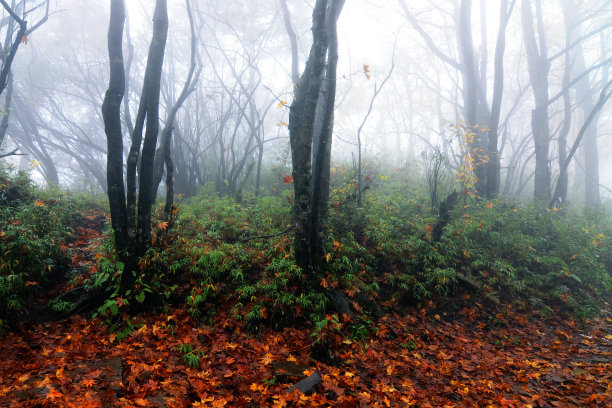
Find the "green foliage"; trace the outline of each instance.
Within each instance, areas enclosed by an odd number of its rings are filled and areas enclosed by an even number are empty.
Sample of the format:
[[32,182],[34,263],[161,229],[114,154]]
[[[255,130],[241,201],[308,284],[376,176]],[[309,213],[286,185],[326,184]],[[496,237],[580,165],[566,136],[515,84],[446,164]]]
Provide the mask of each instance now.
[[[234,310],[235,316],[239,319],[244,318],[249,329],[255,330],[264,322],[270,322],[277,326],[289,324],[300,318],[315,319],[324,313],[326,305],[326,298],[323,294],[302,286],[302,272],[292,259],[285,258],[272,258],[261,279],[252,284],[241,285],[237,289],[238,303]],[[250,307],[246,308],[242,305],[250,303]]]
[[181,355],[181,361],[187,365],[192,368],[198,368],[200,365],[200,357],[205,357],[206,355],[201,350],[194,348],[193,344],[187,343],[183,343],[178,346],[178,351]]
[[0,329],[25,310],[36,292],[50,282],[56,274],[66,269],[70,258],[70,254],[64,243],[68,240],[72,232],[70,225],[76,214],[76,209],[71,196],[56,190],[48,191],[35,187],[24,173],[14,174],[2,169],[0,176]]
[[[602,227],[603,222],[560,211],[548,211],[544,208],[507,205],[501,201],[487,202],[468,197],[461,198],[462,206],[455,209],[438,242],[433,242],[432,231],[439,217],[432,209],[427,185],[423,183],[421,191],[410,190],[398,175],[382,178],[375,193],[366,195],[361,209],[351,197],[351,172],[336,170],[336,195],[330,209],[328,253],[320,283],[323,287],[340,291],[350,298],[359,294],[359,300],[351,299],[351,304],[364,305],[364,295],[374,304],[393,305],[435,303],[448,306],[455,304],[454,298],[468,290],[476,297],[493,296],[507,302],[519,301],[532,307],[543,315],[564,311],[587,318],[598,311],[598,299],[612,291],[610,282],[611,248],[609,227]],[[299,321],[322,322],[329,304],[327,297],[316,289],[304,285],[302,272],[293,261],[290,236],[273,235],[289,226],[291,194],[286,191],[282,197],[245,198],[240,204],[204,191],[182,204],[174,233],[181,236],[172,245],[150,256],[151,261],[143,270],[142,288],[148,285],[152,293],[142,292],[145,297],[153,295],[178,276],[188,275],[190,283],[183,298],[191,314],[208,321],[220,303],[229,308],[233,317],[244,321],[250,331],[269,324],[280,326]],[[362,315],[348,328],[356,341],[366,336],[369,325]],[[157,288],[150,285],[162,271],[167,277]],[[156,273],[144,283],[153,265]],[[367,308],[363,312],[366,316],[374,311]],[[475,284],[465,288],[466,279]],[[253,238],[261,235],[272,235],[263,239]]]
[[[346,328],[353,340],[362,341],[367,337],[376,308],[433,303],[443,306],[454,306],[459,295],[468,291],[476,297],[491,296],[530,307],[545,316],[562,311],[587,319],[598,312],[602,299],[612,294],[612,232],[606,220],[532,206],[513,206],[500,201],[488,202],[464,196],[446,224],[440,239],[434,243],[432,231],[439,218],[431,205],[431,192],[425,182],[417,189],[407,185],[401,172],[379,178],[366,193],[361,207],[355,200],[351,171],[335,169],[329,226],[329,241],[319,281],[306,284],[291,252],[291,234],[278,234],[292,224],[290,213],[292,196],[289,189],[274,197],[246,197],[239,203],[206,190],[182,202],[174,225],[168,227],[166,241],[156,243],[138,263],[137,271],[128,271],[113,253],[110,228],[98,258],[97,271],[87,282],[88,288],[106,290],[106,299],[96,313],[116,330],[128,330],[123,312],[184,304],[192,315],[210,323],[217,309],[228,310],[235,319],[244,321],[248,330],[256,330],[263,325],[283,326],[307,320],[314,325],[314,334],[327,342],[338,335],[340,321],[328,316],[330,302],[319,286],[343,293],[358,315]],[[49,215],[40,213],[52,205],[50,197],[44,207],[26,202],[27,212],[9,206],[1,211],[23,221],[19,224],[5,223],[4,235],[10,234],[18,259],[22,241],[34,230],[60,243],[64,237],[54,235],[61,220],[48,221]],[[15,293],[31,279],[25,272],[5,279],[6,293]],[[120,279],[123,273],[134,273],[135,286],[124,292],[120,291]],[[196,365],[198,354],[182,350],[187,365]],[[20,229],[27,222],[27,231]],[[58,303],[56,308],[69,307]]]
[[462,207],[456,209],[439,242],[433,242],[431,233],[437,218],[424,209],[422,199],[379,194],[379,198],[371,198],[368,203],[368,219],[364,242],[376,260],[372,263],[389,284],[397,290],[405,300],[418,302],[436,296],[452,296],[457,293],[458,281],[465,278],[477,283],[483,293],[491,293],[506,301],[538,299],[537,305],[531,302],[537,310],[564,310],[582,317],[592,316],[598,310],[597,301],[612,293],[612,281],[610,265],[612,254],[611,230],[601,219],[595,220],[576,214],[533,206],[510,206],[501,201],[489,202],[471,199]]
[[338,333],[339,334],[341,332],[342,326],[337,315],[333,314],[334,315],[328,315],[324,318],[317,319],[314,323],[314,328],[311,333],[311,336],[315,339],[315,343],[323,344],[332,343]]

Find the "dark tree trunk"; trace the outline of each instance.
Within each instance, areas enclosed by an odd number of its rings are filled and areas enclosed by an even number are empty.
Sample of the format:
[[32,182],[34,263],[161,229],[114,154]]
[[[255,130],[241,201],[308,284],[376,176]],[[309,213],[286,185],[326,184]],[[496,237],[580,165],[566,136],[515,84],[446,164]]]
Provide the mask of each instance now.
[[[134,272],[137,266],[136,260],[146,252],[151,243],[151,218],[153,165],[159,125],[159,97],[160,83],[168,26],[167,5],[166,0],[157,0],[154,13],[153,38],[150,46],[140,103],[127,164],[127,193],[124,189],[123,180],[123,150],[121,126],[121,104],[125,91],[125,72],[123,64],[122,44],[125,13],[123,0],[112,0],[108,39],[111,76],[102,109],[108,146],[107,161],[107,172],[109,203],[111,210],[111,220],[115,236],[115,244],[117,252],[125,264],[121,284],[124,289],[131,287],[134,281]],[[140,174],[137,203],[136,176],[136,167],[140,161]],[[140,150],[145,119],[146,119],[146,130],[142,155]],[[138,215],[136,221],[136,204],[138,204]]]
[[316,110],[319,98],[327,51],[329,42],[326,24],[327,0],[317,0],[313,13],[313,41],[308,59],[294,95],[294,100],[290,107],[289,122],[290,141],[293,167],[292,171],[295,195],[293,209],[293,216],[296,224],[294,242],[294,252],[297,265],[303,270],[308,281],[312,280],[314,272],[311,260],[310,242],[311,236],[310,226],[311,204],[311,177],[312,143],[313,139]]
[[500,25],[498,33],[495,51],[493,97],[489,119],[488,128],[488,147],[487,152],[488,160],[486,168],[487,172],[485,191],[488,198],[493,198],[498,195],[500,186],[500,155],[498,147],[498,141],[499,123],[502,98],[504,87],[504,56],[506,40],[506,28],[516,0],[513,0],[508,10],[508,0],[502,0],[500,7]]
[[330,171],[331,151],[334,116],[334,108],[336,92],[336,83],[338,52],[337,21],[345,0],[340,0],[332,3],[327,16],[327,32],[329,39],[328,61],[322,95],[319,101],[320,127],[318,131],[316,148],[313,159],[314,163],[312,185],[312,204],[310,220],[310,231],[311,235],[310,244],[312,265],[318,270],[325,254],[325,247],[329,202]]
[[198,79],[201,72],[201,65],[196,74],[196,68],[198,64],[197,41],[190,2],[186,0],[186,5],[188,17],[190,24],[191,39],[190,52],[190,68],[181,93],[172,107],[169,113],[165,124],[161,134],[161,140],[160,147],[155,155],[154,168],[153,194],[152,192],[153,202],[156,199],[159,186],[163,176],[164,163],[172,163],[171,154],[171,140],[177,113],[187,98],[194,90],[193,86]]
[[123,0],[111,0],[111,14],[108,35],[108,44],[110,64],[110,73],[109,86],[106,92],[102,108],[107,140],[107,192],[109,199],[112,226],[114,234],[116,251],[121,255],[129,252],[130,242],[128,235],[127,214],[123,176],[123,145],[120,112],[125,89],[125,79],[122,46],[125,13]]
[[138,209],[137,240],[137,255],[142,257],[151,244],[151,210],[154,200],[153,193],[153,177],[155,152],[159,130],[159,113],[160,85],[168,28],[167,0],[157,0],[154,15],[153,38],[150,46],[143,88],[146,104],[146,129],[142,151],[140,167]]
[[[475,165],[474,171],[477,181],[476,190],[481,195],[485,195],[485,190],[487,171],[483,157],[488,149],[488,145],[486,140],[487,134],[480,129],[486,123],[489,115],[486,97],[486,90],[482,88],[476,60],[474,54],[474,46],[472,34],[472,24],[471,20],[472,0],[461,0],[459,11],[459,20],[457,26],[457,32],[458,42],[461,59],[461,73],[463,85],[464,115],[467,131],[474,133],[474,141],[468,146]],[[485,54],[482,59],[487,59]]]

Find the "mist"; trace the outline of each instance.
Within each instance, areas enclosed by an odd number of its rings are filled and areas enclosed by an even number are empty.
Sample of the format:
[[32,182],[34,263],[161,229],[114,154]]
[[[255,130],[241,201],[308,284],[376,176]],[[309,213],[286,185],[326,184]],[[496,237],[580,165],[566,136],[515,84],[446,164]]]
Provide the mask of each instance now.
[[[461,140],[456,125],[490,127],[497,67],[503,68],[499,105],[497,152],[482,153],[480,169],[489,156],[499,154],[499,195],[524,198],[553,196],[560,172],[559,137],[568,152],[609,80],[610,8],[606,2],[543,2],[529,8],[532,20],[530,29],[522,15],[530,2],[505,2],[506,28],[500,32],[500,5],[487,2],[374,2],[354,0],[347,4],[338,21],[339,45],[332,161],[350,167],[358,154],[357,137],[359,132],[363,160],[382,174],[408,168],[416,172],[423,172],[423,156],[439,150],[444,154],[445,167],[456,172],[461,165]],[[181,194],[193,192],[200,186],[215,181],[218,188],[234,169],[225,168],[219,147],[232,137],[232,161],[261,161],[259,166],[268,170],[290,165],[287,126],[292,90],[290,41],[278,1],[192,2],[200,76],[176,116],[174,154],[179,157],[176,176]],[[106,143],[100,107],[108,81],[108,54],[106,45],[109,11],[107,2],[57,1],[50,4],[49,18],[22,41],[11,68],[12,97],[5,103],[8,123],[3,135],[2,152],[23,155],[4,159],[24,168],[36,162],[35,173],[47,183],[92,191],[106,191]],[[611,107],[606,102],[596,113],[568,166],[566,199],[576,205],[596,205],[610,197],[610,123]],[[162,77],[161,124],[179,95],[189,67],[190,35],[185,3],[173,1],[169,8],[169,33]],[[128,1],[124,53],[128,66],[130,117],[136,113],[151,32],[152,4]],[[309,51],[312,2],[288,2],[289,19],[296,36],[299,73],[303,68]],[[532,84],[543,81],[529,74],[544,65],[547,98],[543,150],[537,152],[531,117],[537,103]],[[250,99],[263,143],[255,148],[248,131],[248,117],[234,117],[246,94]],[[255,185],[256,172],[243,165],[239,175],[231,174],[240,183]],[[506,34],[502,59],[495,61],[500,33]],[[45,8],[32,1],[32,19],[40,18]],[[8,45],[16,28],[4,25],[2,32]],[[476,140],[484,147],[489,141],[485,131]],[[185,176],[190,172],[202,173],[196,179]],[[533,59],[528,56],[532,41],[535,46]],[[567,97],[569,109],[563,108]]]

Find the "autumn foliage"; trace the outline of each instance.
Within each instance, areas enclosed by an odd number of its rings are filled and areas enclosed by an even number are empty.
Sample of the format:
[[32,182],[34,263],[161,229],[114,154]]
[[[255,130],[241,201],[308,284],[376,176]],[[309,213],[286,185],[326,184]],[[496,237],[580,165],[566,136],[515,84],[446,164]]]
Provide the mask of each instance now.
[[[141,258],[133,292],[122,292],[117,282],[123,267],[113,254],[105,223],[107,214],[86,202],[6,181],[3,192],[15,186],[15,199],[5,203],[0,240],[3,250],[0,288],[19,303],[19,309],[1,309],[5,333],[0,339],[0,407],[330,407],[604,407],[612,405],[611,377],[612,317],[610,309],[610,235],[603,223],[557,211],[510,206],[500,201],[465,201],[456,209],[438,242],[431,237],[436,219],[424,197],[396,193],[406,189],[389,178],[376,177],[387,185],[385,193],[367,197],[366,210],[355,208],[351,188],[341,182],[348,172],[337,171],[335,204],[331,209],[331,237],[319,289],[302,286],[302,273],[292,259],[290,235],[281,231],[291,231],[290,192],[240,203],[203,193],[189,200],[180,198],[175,224],[164,223],[160,210],[153,227],[158,238],[153,249]],[[91,308],[69,313],[82,299],[61,296],[74,291],[100,299]],[[336,310],[321,289],[346,299],[347,310]],[[357,230],[353,216],[357,213],[365,218]],[[305,393],[299,385],[307,379],[313,384]],[[57,245],[52,259],[43,253]],[[27,260],[30,269],[17,268]]]

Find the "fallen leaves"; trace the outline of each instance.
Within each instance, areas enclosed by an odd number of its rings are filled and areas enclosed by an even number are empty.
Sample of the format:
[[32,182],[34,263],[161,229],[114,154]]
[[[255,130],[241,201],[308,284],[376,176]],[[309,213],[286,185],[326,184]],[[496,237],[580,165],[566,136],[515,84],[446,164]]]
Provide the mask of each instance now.
[[[490,320],[477,306],[458,311],[452,318],[439,311],[407,310],[404,316],[387,315],[368,326],[368,335],[361,339],[351,338],[350,323],[343,321],[344,330],[319,362],[315,357],[322,347],[306,328],[289,328],[279,331],[264,328],[256,334],[247,334],[243,324],[233,320],[221,306],[209,327],[194,320],[182,309],[170,310],[167,315],[146,315],[137,317],[132,323],[138,328],[121,340],[98,320],[74,319],[34,326],[24,326],[0,339],[0,399],[7,407],[162,407],[248,407],[252,406],[293,407],[453,407],[472,406],[495,407],[553,407],[612,406],[612,319],[606,317],[583,326],[573,322],[532,320],[523,313],[505,312]],[[310,397],[292,389],[295,383],[316,373],[322,382]],[[178,345],[187,343],[200,352],[198,368],[192,368],[182,361]],[[326,279],[322,284],[332,287],[332,282]],[[342,244],[334,242],[334,251]]]

